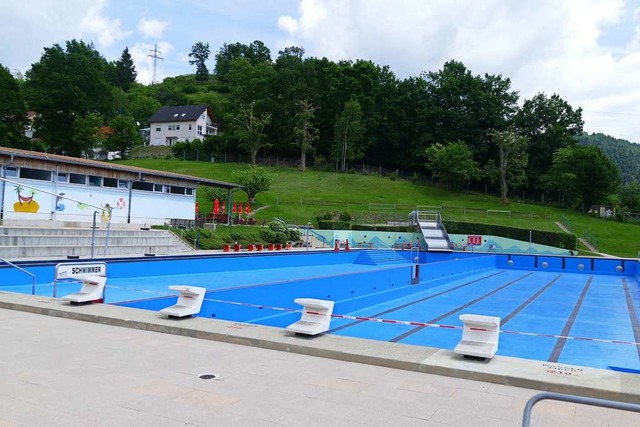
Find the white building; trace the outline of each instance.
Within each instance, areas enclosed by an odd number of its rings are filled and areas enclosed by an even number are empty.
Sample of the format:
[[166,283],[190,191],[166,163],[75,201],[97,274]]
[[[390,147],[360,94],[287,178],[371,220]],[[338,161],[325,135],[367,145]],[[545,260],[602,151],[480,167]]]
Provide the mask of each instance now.
[[160,146],[171,146],[179,141],[189,142],[197,138],[202,139],[208,136],[217,135],[218,127],[212,109],[205,104],[198,105],[178,106],[161,107],[149,120],[150,126],[150,132],[149,145]]
[[172,219],[185,220],[194,220],[196,215],[196,186],[201,185],[226,188],[230,198],[232,190],[241,187],[235,184],[173,173],[98,161],[9,148],[0,146],[0,221],[6,223],[10,220],[27,222],[34,221],[92,222],[95,211],[102,220],[110,209],[112,223],[160,225]]

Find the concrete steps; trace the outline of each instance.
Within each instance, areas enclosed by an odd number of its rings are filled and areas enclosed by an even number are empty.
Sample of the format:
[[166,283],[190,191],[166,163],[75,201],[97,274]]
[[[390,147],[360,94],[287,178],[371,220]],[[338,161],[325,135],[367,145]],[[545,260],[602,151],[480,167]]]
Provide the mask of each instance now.
[[381,265],[403,263],[409,262],[408,258],[402,256],[395,251],[391,250],[366,250],[358,253],[358,255],[354,261],[354,264],[371,265]]
[[94,241],[93,256],[120,256],[143,255],[148,253],[159,254],[169,254],[190,252],[194,250],[168,230],[115,229],[109,231],[108,247],[105,255],[105,244],[107,237],[107,229],[96,229],[94,236],[92,228],[50,227],[34,227],[0,226],[0,257],[8,260],[30,258],[63,257],[71,256],[88,257],[92,255],[92,241]]

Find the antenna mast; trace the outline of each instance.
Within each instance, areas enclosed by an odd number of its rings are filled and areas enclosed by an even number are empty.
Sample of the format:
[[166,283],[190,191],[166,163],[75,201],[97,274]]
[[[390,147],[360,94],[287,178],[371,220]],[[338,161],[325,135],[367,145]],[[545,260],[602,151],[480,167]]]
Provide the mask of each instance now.
[[151,54],[147,55],[149,57],[153,58],[153,71],[152,84],[156,84],[157,82],[157,59],[162,60],[164,59],[160,56],[161,52],[157,49],[157,44],[154,44],[154,49],[150,50]]

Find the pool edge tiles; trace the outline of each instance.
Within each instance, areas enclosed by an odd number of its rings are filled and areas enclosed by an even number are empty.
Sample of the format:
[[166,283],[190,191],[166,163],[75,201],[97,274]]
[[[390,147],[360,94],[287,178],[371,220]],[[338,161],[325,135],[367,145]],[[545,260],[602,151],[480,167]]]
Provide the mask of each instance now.
[[[468,360],[448,350],[328,335],[323,335],[313,338],[297,336],[283,329],[233,322],[196,318],[185,320],[172,320],[151,311],[126,308],[102,304],[72,306],[54,298],[0,292],[0,308],[102,324],[106,327],[126,327],[203,339],[289,352],[360,363],[515,386],[629,402],[640,401],[640,375],[569,365],[498,356],[490,361],[476,361]],[[10,312],[2,310],[0,318]]]

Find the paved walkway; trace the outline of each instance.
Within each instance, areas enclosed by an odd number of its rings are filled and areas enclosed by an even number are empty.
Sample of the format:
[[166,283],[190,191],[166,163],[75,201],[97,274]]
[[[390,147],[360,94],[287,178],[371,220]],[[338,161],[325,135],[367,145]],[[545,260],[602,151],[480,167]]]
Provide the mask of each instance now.
[[[538,391],[529,389],[349,362],[195,338],[4,309],[0,310],[0,426],[300,426],[466,426],[481,427],[520,426],[524,404]],[[640,426],[640,414],[548,401],[535,405],[531,426]],[[113,311],[114,307],[99,305],[85,309]],[[40,303],[54,306],[58,302],[38,299]],[[215,375],[213,379],[200,379],[201,374]]]

